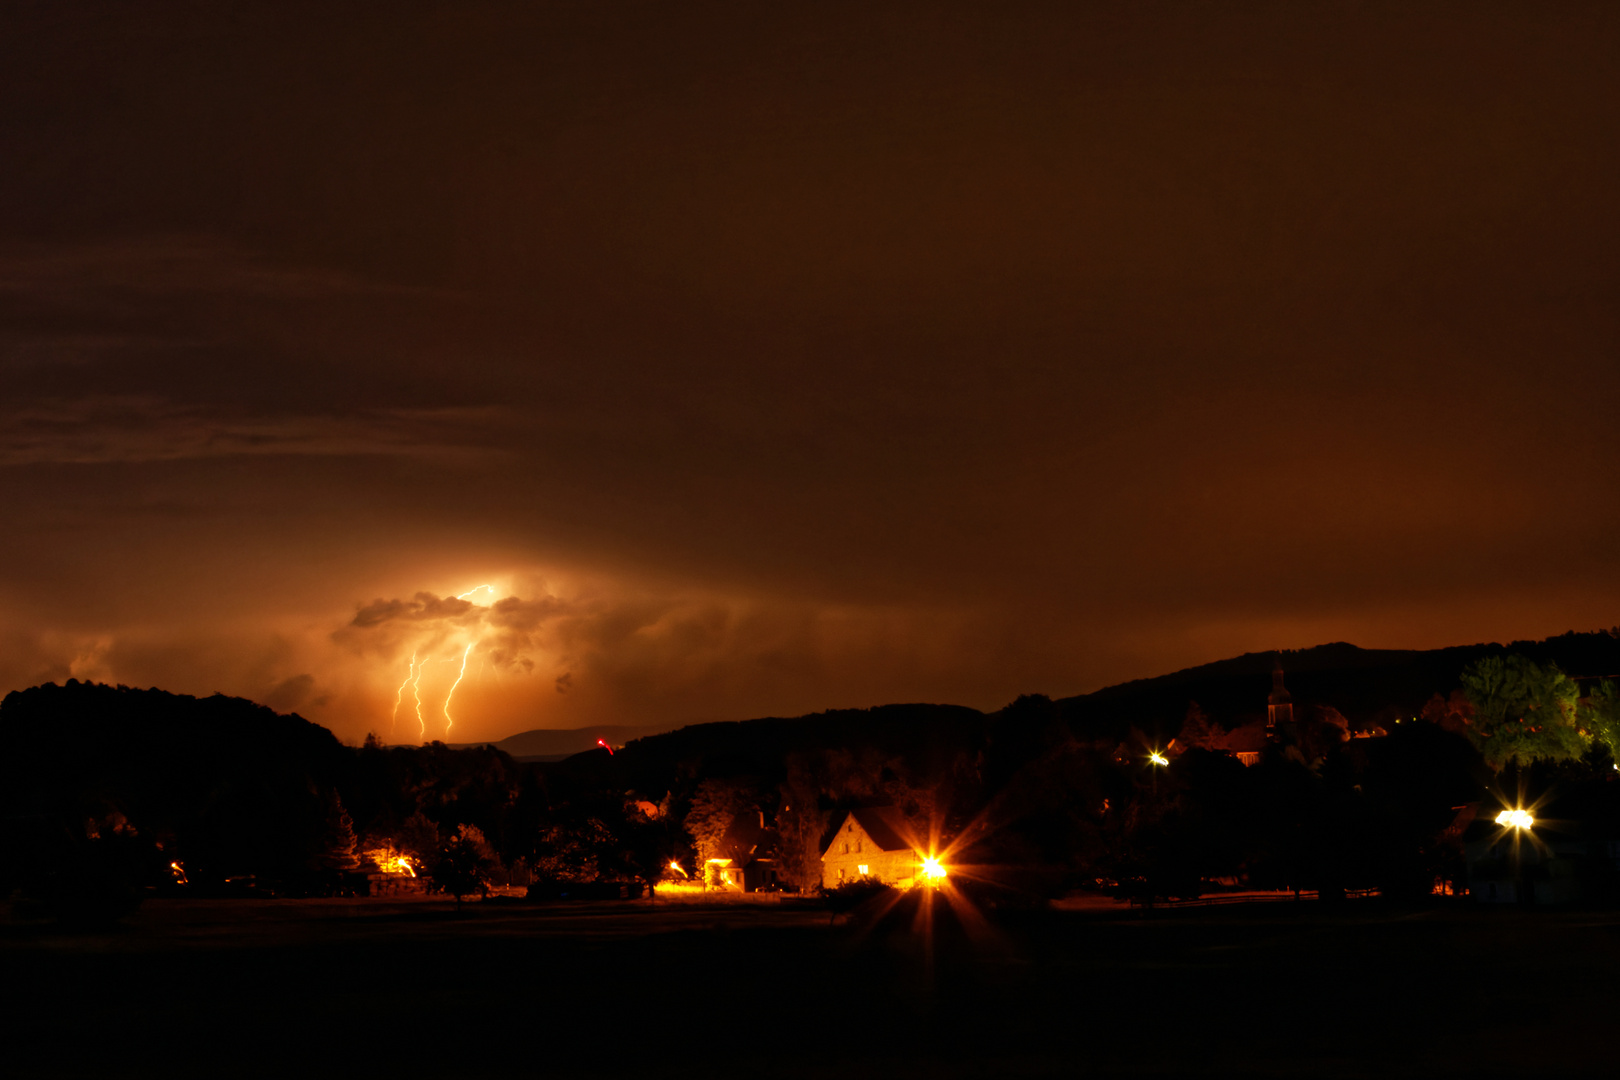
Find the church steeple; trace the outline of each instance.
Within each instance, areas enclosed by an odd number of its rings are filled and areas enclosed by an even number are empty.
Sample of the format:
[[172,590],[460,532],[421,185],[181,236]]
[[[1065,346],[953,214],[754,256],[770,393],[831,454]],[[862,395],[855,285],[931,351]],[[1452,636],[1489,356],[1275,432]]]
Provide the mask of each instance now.
[[1284,674],[1279,656],[1275,661],[1272,676],[1273,687],[1268,699],[1267,718],[1267,736],[1275,737],[1279,725],[1289,724],[1293,721],[1291,696],[1284,684]]

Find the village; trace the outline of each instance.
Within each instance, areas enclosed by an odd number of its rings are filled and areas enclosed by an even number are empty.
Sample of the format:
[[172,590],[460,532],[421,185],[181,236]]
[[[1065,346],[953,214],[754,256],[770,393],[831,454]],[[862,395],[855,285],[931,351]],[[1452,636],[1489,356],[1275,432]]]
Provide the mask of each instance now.
[[[1106,861],[1081,880],[1036,865],[987,871],[985,850],[997,850],[984,816],[953,821],[945,801],[895,775],[845,807],[823,808],[809,823],[821,825],[808,852],[792,843],[807,834],[783,787],[774,799],[748,779],[709,779],[695,786],[684,817],[674,820],[671,798],[626,797],[623,807],[625,834],[652,846],[638,871],[615,873],[613,829],[594,818],[580,828],[550,827],[551,842],[532,857],[502,860],[477,826],[462,826],[448,846],[456,855],[435,865],[431,855],[387,844],[356,849],[335,891],[353,895],[422,896],[466,890],[456,895],[544,900],[646,899],[722,902],[729,896],[771,900],[824,897],[841,908],[881,891],[945,886],[988,903],[1167,905],[1424,895],[1488,905],[1561,906],[1609,901],[1620,878],[1620,836],[1612,816],[1612,778],[1602,771],[1578,793],[1569,771],[1543,795],[1507,798],[1504,786],[1471,793],[1461,753],[1476,711],[1463,691],[1429,701],[1421,713],[1353,727],[1338,710],[1314,704],[1297,715],[1280,660],[1272,668],[1262,714],[1227,731],[1193,704],[1176,736],[1152,746],[1138,734],[1111,747],[1107,766],[1132,781],[1129,791],[1103,795],[1092,816],[1098,833],[1123,824],[1141,830],[1143,816],[1177,801],[1198,811],[1189,783],[1218,784],[1231,791],[1281,765],[1319,774],[1333,754],[1394,755],[1403,742],[1450,748],[1436,759],[1436,787],[1422,793],[1440,801],[1424,812],[1430,835],[1417,837],[1423,864],[1404,866],[1402,879],[1324,875],[1325,852],[1291,852],[1295,865],[1219,863],[1220,851],[1178,851],[1194,868],[1134,865],[1141,872],[1134,880]],[[1574,702],[1600,728],[1602,701],[1589,697]],[[1525,774],[1515,767],[1512,781],[1522,786]]]

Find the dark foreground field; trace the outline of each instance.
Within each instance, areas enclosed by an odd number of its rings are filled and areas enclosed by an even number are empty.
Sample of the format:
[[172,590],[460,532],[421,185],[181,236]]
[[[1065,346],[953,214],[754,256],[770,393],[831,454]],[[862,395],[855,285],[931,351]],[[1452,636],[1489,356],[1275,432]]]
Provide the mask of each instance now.
[[457,917],[446,901],[151,901],[114,932],[69,934],[11,921],[0,936],[0,1024],[8,1075],[691,1076],[739,1077],[1261,1074],[1296,1076],[1562,1075],[1612,1073],[1620,1008],[1620,913],[1390,908],[1365,900],[1328,913],[1315,903],[1269,904],[1134,916],[1118,912],[1030,912],[969,926],[941,912],[930,949],[908,910],[875,925],[829,925],[826,913],[792,906],[617,903],[552,905],[476,904]]

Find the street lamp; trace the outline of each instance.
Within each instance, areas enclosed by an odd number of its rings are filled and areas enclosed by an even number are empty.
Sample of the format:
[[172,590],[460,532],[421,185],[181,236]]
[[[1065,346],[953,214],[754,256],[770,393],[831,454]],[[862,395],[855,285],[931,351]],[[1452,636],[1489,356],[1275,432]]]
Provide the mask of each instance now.
[[1495,818],[1495,823],[1506,829],[1516,830],[1511,850],[1511,860],[1513,865],[1516,899],[1520,904],[1532,904],[1534,900],[1533,885],[1529,882],[1525,873],[1519,841],[1519,834],[1528,834],[1534,825],[1534,819],[1531,813],[1521,808],[1503,809]]
[[1167,766],[1169,762],[1167,758],[1160,751],[1155,750],[1150,753],[1150,763],[1155,766]]
[[1495,823],[1501,826],[1524,830],[1530,830],[1534,824],[1534,818],[1528,811],[1521,809],[1502,810],[1495,819]]

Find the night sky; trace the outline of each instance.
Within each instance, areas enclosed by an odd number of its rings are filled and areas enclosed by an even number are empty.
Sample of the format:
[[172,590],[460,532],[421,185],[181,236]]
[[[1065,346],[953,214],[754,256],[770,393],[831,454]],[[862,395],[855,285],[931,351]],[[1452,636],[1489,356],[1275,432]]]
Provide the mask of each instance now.
[[444,737],[443,702],[466,657],[451,740],[598,723],[670,723],[923,700],[996,708],[1023,691],[1066,695],[1243,652],[1347,640],[1369,647],[1418,647],[1530,637],[1620,624],[1620,356],[1620,7],[1610,3],[1015,4],[17,3],[0,15],[0,691],[71,676],[253,698],[325,723],[345,739],[416,740],[412,671],[428,737]]

